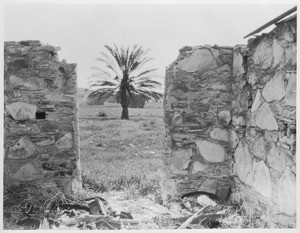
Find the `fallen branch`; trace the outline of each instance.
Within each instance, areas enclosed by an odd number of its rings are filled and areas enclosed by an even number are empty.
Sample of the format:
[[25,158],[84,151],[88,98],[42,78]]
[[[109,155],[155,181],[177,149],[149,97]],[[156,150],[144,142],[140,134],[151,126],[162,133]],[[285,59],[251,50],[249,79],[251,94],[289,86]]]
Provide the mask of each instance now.
[[206,206],[204,207],[197,212],[185,221],[182,225],[177,228],[178,229],[184,229],[196,218],[200,215],[200,213],[208,206]]

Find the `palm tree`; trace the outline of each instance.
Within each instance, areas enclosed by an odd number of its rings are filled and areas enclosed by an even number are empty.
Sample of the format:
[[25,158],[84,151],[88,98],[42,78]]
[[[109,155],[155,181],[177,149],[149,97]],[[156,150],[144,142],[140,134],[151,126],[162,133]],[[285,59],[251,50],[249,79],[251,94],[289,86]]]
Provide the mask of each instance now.
[[105,68],[93,67],[91,68],[98,71],[90,77],[93,78],[90,82],[90,88],[97,88],[90,93],[88,97],[98,97],[98,99],[106,99],[113,95],[116,99],[117,103],[120,103],[122,107],[122,114],[121,119],[129,119],[128,108],[130,100],[134,102],[134,98],[142,98],[147,101],[152,100],[158,101],[164,96],[160,93],[153,91],[154,88],[162,84],[152,79],[156,69],[147,69],[139,72],[140,68],[153,59],[145,56],[151,49],[143,50],[142,46],[134,45],[132,49],[123,47],[119,48],[114,44],[114,48],[107,45],[104,46],[109,52],[110,56],[104,52],[100,52],[101,57],[97,59]]

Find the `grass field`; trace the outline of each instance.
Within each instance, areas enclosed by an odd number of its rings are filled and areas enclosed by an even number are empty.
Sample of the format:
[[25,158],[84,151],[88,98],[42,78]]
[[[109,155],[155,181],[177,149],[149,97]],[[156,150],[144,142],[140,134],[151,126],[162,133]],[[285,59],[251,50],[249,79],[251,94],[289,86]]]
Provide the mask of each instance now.
[[158,188],[158,182],[161,178],[163,174],[163,161],[162,157],[163,149],[163,111],[161,102],[146,105],[144,109],[129,109],[130,120],[120,120],[121,112],[121,107],[115,105],[105,106],[97,106],[81,107],[79,113],[81,163],[84,179],[86,179],[88,184],[99,191],[124,190],[130,188],[136,188],[142,193],[151,192]]

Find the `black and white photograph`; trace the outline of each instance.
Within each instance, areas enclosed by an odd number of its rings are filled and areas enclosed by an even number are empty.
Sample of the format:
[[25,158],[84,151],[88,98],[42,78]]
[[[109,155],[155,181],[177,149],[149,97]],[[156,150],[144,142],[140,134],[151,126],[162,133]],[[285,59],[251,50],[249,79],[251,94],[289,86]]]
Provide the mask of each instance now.
[[1,187],[2,191],[0,229],[21,231],[68,230],[133,230],[137,231],[152,230],[195,232],[199,230],[263,230],[278,229],[296,233],[299,228],[299,187],[296,176],[299,162],[296,137],[297,71],[297,0],[254,0],[250,1],[224,0],[139,0],[60,0],[5,0],[1,2],[3,39],[2,54],[1,117],[2,137]]

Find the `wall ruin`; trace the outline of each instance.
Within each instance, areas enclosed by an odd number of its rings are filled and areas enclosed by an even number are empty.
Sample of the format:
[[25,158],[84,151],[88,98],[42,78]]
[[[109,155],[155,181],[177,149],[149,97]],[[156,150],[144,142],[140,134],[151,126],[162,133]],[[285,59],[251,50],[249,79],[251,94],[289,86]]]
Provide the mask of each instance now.
[[78,126],[77,113],[78,109],[77,102],[77,87],[76,64],[67,64],[64,60],[60,62],[57,55],[59,48],[48,45],[43,45],[38,41],[22,41],[18,42],[5,42],[4,47],[4,147],[5,154],[4,161],[4,186],[19,185],[32,185],[39,188],[57,187],[67,194],[73,194],[80,186],[80,168]]
[[165,82],[164,114],[165,126],[165,157],[168,169],[168,177],[161,182],[164,198],[196,191],[204,191],[215,194],[225,201],[232,189],[231,200],[238,201],[247,213],[255,217],[258,226],[275,227],[296,227],[296,153],[295,149],[296,133],[296,18],[279,22],[276,28],[270,32],[249,40],[247,46],[239,45],[232,48],[228,47],[212,46],[185,47],[181,49],[178,58],[167,68]]

